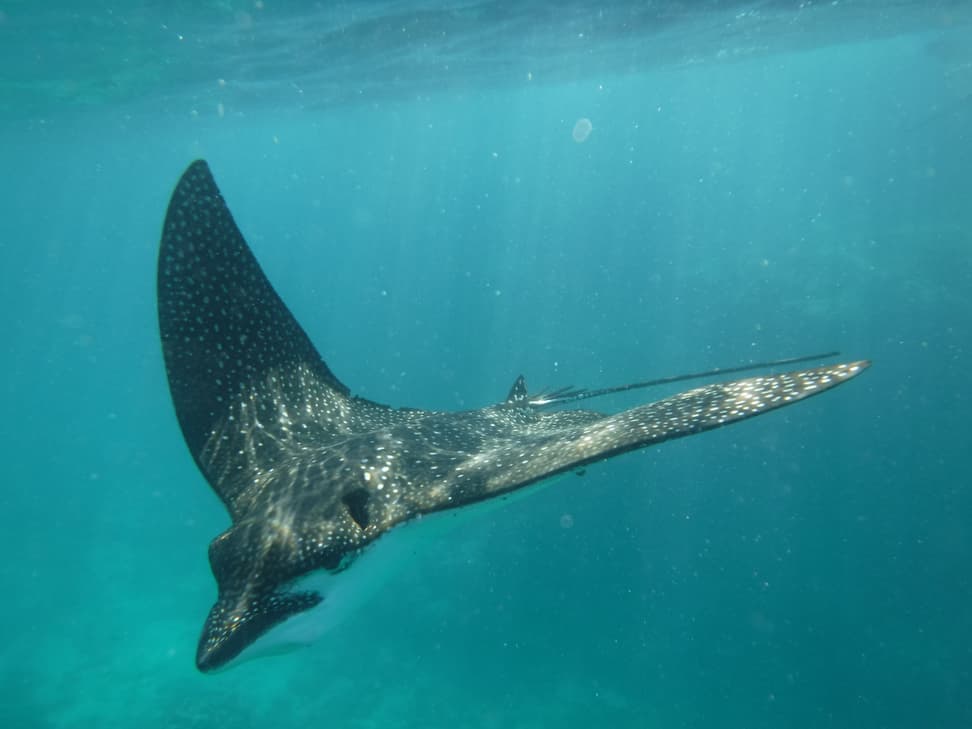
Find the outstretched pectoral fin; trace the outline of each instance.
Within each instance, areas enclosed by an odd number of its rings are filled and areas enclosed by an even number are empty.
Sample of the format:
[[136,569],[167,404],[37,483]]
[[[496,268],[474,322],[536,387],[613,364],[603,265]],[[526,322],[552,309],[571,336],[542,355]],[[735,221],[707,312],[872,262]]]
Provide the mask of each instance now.
[[527,432],[517,434],[518,440],[510,455],[498,454],[504,465],[504,469],[494,469],[487,477],[486,493],[497,493],[632,450],[728,425],[802,400],[830,389],[856,376],[869,366],[869,361],[858,361],[798,371],[754,377],[730,382],[710,384],[616,414],[593,418],[588,422],[573,422],[582,411],[568,411],[541,415],[538,423],[531,424]]

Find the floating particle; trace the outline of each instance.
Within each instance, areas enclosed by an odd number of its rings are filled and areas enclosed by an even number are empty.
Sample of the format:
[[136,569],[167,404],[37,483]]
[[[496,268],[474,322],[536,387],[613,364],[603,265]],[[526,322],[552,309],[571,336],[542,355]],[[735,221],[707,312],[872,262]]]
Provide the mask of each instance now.
[[593,129],[592,122],[587,117],[579,118],[573,127],[572,136],[575,142],[582,143],[586,141]]

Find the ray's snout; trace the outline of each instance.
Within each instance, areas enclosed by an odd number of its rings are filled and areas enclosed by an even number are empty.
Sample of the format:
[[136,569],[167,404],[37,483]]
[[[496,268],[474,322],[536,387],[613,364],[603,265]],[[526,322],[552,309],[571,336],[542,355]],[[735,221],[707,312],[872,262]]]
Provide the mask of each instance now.
[[197,668],[203,672],[213,672],[227,667],[271,629],[290,618],[320,604],[323,599],[317,592],[300,592],[296,593],[271,593],[252,599],[237,596],[233,599],[220,599],[214,605],[206,619],[197,649],[196,660]]
[[196,667],[203,672],[212,672],[226,666],[263,632],[248,610],[241,614],[231,609],[223,602],[217,602],[212,608],[205,622],[196,652]]

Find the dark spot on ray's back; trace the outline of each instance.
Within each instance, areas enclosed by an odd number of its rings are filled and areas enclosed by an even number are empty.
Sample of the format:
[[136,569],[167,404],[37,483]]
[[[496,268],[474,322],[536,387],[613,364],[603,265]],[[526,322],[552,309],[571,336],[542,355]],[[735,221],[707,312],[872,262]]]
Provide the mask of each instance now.
[[359,488],[348,492],[344,495],[343,500],[351,517],[359,527],[365,529],[371,521],[366,508],[370,497],[369,491],[364,488]]
[[232,525],[210,544],[210,560],[219,591],[198,645],[197,664],[202,671],[221,667],[274,626],[309,609],[327,609],[327,595],[292,590],[293,581],[315,570],[339,571],[351,566],[362,549],[399,524],[418,516],[493,498],[565,471],[583,472],[586,465],[631,450],[734,423],[822,392],[859,374],[869,363],[861,361],[710,384],[613,415],[583,410],[545,411],[543,404],[573,401],[616,390],[588,391],[566,388],[530,399],[524,379],[519,376],[502,403],[476,410],[455,413],[393,408],[353,396],[329,369],[265,276],[233,220],[205,162],[197,161],[188,168],[174,190],[164,224],[158,264],[158,307],[163,356],[177,417],[192,457],[231,515]]

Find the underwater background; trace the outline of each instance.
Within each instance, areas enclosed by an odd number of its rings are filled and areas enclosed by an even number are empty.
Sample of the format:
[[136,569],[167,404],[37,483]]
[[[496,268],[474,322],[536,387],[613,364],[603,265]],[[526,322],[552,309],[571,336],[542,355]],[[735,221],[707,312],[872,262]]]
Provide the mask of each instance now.
[[[417,2],[0,2],[0,384],[4,404],[0,422],[0,725],[13,728],[80,727],[972,727],[972,503],[969,351],[972,341],[972,6],[969,2]],[[709,368],[838,349],[845,359],[871,358],[873,369],[839,390],[749,422],[604,462],[474,521],[391,581],[358,614],[308,649],[204,676],[193,667],[196,639],[216,592],[205,550],[229,519],[191,460],[176,423],[162,365],[155,310],[155,255],[168,195],[189,161],[207,158],[231,209],[267,274],[338,377],[357,394],[398,406],[461,410],[502,400],[520,372],[531,388],[601,387]],[[676,391],[660,387],[595,403],[613,411]]]

